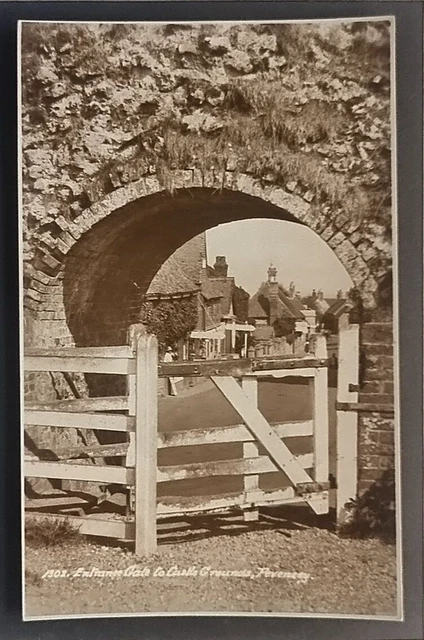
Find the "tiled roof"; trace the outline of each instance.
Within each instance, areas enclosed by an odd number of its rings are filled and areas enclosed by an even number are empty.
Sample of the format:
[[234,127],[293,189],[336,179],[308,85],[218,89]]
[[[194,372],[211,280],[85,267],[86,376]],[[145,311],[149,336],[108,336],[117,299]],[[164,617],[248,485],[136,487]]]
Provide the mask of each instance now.
[[315,309],[315,304],[316,298],[315,298],[311,296],[307,296],[302,298],[302,303],[307,307],[311,309]]
[[224,295],[222,290],[223,288],[221,283],[217,282],[213,279],[209,278],[205,278],[202,282],[201,287],[201,292],[205,299],[209,300],[210,299],[222,298]]
[[338,298],[325,298],[325,300],[329,306],[329,308],[338,301]]
[[329,308],[326,313],[332,315],[336,317],[340,317],[344,312],[346,305],[346,300],[344,299],[336,299],[333,303]]
[[289,299],[286,295],[279,292],[279,297],[282,303],[289,311],[293,317],[300,320],[305,318],[294,299]]
[[305,307],[305,306],[300,298],[294,297],[296,298],[291,298],[292,303],[295,305],[298,310],[302,311]]
[[171,255],[168,259],[162,266],[152,281],[146,295],[169,295],[181,293],[194,292],[199,289],[199,285],[184,271],[175,255]]
[[230,313],[235,284],[233,277],[216,277],[206,278],[202,281],[202,293],[207,299],[212,298],[221,298],[221,310],[222,316],[226,315]]
[[[258,291],[249,301],[249,317],[261,319],[264,318],[269,318],[269,282],[264,282],[260,287]],[[304,316],[299,307],[298,301],[289,298],[284,292],[283,288],[279,285],[278,294],[278,303],[277,312],[279,316],[288,317],[295,319],[304,319]]]
[[269,316],[269,301],[264,295],[258,292],[249,299],[248,310],[248,314],[250,318],[267,319]]

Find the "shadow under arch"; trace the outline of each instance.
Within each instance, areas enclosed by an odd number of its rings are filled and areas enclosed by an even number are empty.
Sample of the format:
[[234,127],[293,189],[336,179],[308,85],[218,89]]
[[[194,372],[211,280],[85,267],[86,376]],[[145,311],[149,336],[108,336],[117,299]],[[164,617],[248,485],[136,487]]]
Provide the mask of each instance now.
[[163,263],[173,254],[175,250],[200,233],[220,224],[246,219],[269,218],[303,224],[287,211],[257,197],[238,192],[223,190],[218,192],[207,188],[180,189],[172,194],[162,192],[141,198],[122,207],[98,222],[77,241],[66,257],[63,282],[64,303],[67,323],[77,346],[115,345],[126,343],[126,330],[134,319],[134,310],[131,305],[135,288],[139,297],[146,293],[151,282]]

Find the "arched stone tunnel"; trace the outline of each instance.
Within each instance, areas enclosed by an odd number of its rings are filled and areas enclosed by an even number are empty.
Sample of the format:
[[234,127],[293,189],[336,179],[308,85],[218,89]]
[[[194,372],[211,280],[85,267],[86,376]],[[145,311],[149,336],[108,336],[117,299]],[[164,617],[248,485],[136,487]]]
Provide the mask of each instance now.
[[256,197],[226,190],[216,193],[206,188],[197,188],[192,190],[179,190],[171,194],[163,192],[141,198],[120,208],[103,220],[99,222],[72,247],[66,259],[63,278],[63,297],[67,323],[77,346],[120,344],[126,341],[126,330],[131,321],[136,321],[137,302],[146,292],[154,276],[165,261],[174,251],[196,235],[216,225],[236,220],[255,218],[272,218],[295,221],[293,215]]

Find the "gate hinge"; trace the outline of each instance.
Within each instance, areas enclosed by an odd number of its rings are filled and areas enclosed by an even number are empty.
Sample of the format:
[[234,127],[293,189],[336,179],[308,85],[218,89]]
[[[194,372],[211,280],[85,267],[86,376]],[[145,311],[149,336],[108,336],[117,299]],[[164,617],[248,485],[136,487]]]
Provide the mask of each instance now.
[[394,415],[394,405],[390,403],[374,403],[352,402],[336,402],[336,411],[342,411],[364,413],[382,413],[392,415]]
[[307,494],[316,493],[329,490],[330,488],[330,482],[307,482],[303,483],[298,483],[295,488],[297,495],[301,496]]
[[351,392],[359,392],[360,389],[359,384],[355,383],[349,383],[348,387],[348,391]]

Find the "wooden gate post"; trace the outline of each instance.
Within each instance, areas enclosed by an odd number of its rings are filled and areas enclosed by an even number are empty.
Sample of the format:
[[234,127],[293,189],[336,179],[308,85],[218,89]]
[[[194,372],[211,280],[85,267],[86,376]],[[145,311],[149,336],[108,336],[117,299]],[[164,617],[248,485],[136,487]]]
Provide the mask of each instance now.
[[156,501],[157,471],[157,424],[158,420],[157,399],[158,373],[158,350],[156,337],[142,333],[137,337],[136,346],[136,415],[135,438],[135,553],[139,556],[146,556],[156,552],[157,546],[157,505]]
[[[343,411],[337,410],[337,526],[342,525],[346,517],[345,505],[352,499],[356,498],[358,474],[357,467],[358,435],[358,415],[356,411]],[[359,325],[354,324],[339,328],[339,334],[338,380],[337,389],[337,403],[356,403],[358,399],[359,367]]]
[[[257,407],[258,401],[258,380],[254,377],[244,377],[242,380],[242,390]],[[259,489],[259,475],[248,475],[244,476],[244,488],[246,500],[249,501],[250,496],[254,497],[255,493],[257,496]],[[258,446],[256,442],[243,442],[243,457],[247,458],[258,457]],[[257,507],[253,507],[244,511],[243,515],[245,522],[259,520],[259,511]]]
[[[315,481],[319,483],[327,483],[329,478],[329,421],[328,398],[328,371],[327,367],[320,367],[315,370],[313,382],[313,425],[314,433],[313,440]],[[327,359],[327,347],[325,335],[318,335],[316,340],[315,357],[319,359]]]
[[[131,325],[128,329],[127,341],[132,351],[133,356],[136,357],[137,351],[137,342],[139,337],[147,333],[145,325],[141,323]],[[129,375],[127,378],[128,413],[131,416],[136,416],[136,397],[137,392],[136,381],[136,375]],[[131,432],[127,434],[128,436],[128,447],[125,462],[125,467],[135,467],[135,432]],[[135,486],[131,485],[127,487],[127,496],[126,515],[134,514],[135,504]]]

